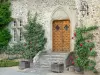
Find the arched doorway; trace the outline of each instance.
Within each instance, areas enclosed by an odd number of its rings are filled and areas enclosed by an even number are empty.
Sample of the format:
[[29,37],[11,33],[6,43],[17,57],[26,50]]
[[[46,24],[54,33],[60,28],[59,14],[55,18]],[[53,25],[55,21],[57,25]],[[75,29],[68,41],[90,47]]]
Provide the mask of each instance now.
[[54,20],[52,23],[52,40],[53,52],[66,52],[70,51],[70,20],[68,19],[64,19],[66,20]]

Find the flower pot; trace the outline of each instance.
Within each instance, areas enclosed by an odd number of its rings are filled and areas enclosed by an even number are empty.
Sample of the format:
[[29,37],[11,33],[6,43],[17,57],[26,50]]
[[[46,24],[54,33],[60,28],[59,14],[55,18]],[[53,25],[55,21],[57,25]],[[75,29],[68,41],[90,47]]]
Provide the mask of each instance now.
[[83,74],[83,69],[77,66],[74,67],[76,68],[74,68],[76,73],[80,73]]
[[55,63],[51,64],[51,70],[52,72],[61,73],[64,71],[64,64],[62,63]]
[[20,61],[19,65],[19,69],[31,68],[30,67],[30,62],[28,61]]

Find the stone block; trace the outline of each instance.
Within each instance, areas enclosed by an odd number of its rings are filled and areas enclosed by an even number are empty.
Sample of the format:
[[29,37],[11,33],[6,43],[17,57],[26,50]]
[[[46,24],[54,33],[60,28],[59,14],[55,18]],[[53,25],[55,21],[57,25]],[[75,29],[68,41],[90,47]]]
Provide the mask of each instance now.
[[64,71],[64,64],[62,63],[55,63],[51,64],[51,70],[52,72],[61,73]]
[[31,68],[30,67],[30,62],[28,61],[20,61],[19,65],[19,69]]

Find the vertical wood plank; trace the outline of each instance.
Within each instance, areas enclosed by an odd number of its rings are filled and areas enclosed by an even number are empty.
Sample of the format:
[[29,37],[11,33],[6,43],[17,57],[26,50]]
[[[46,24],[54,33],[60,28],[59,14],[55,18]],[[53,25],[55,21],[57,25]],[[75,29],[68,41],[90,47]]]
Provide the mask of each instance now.
[[[54,22],[53,20],[52,32],[52,36],[53,40],[51,41],[53,41],[52,46],[53,44],[53,52],[66,52],[70,50],[70,21],[68,20],[55,20]],[[65,26],[67,25],[68,26],[68,30],[66,30]]]

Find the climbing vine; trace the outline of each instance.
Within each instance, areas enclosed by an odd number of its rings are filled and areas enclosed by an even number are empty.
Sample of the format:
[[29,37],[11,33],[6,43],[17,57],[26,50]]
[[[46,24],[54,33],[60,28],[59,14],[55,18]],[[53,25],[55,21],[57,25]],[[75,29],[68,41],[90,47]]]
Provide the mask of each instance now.
[[99,27],[95,26],[92,26],[87,28],[86,27],[82,27],[76,28],[76,32],[74,34],[76,38],[75,41],[75,56],[76,54],[75,64],[84,70],[92,70],[93,72],[97,72],[96,71],[95,67],[96,63],[94,60],[90,60],[89,57],[91,56],[95,57],[96,55],[96,51],[94,49],[95,45],[93,41],[92,43],[93,36],[94,35],[90,32],[97,29]]

